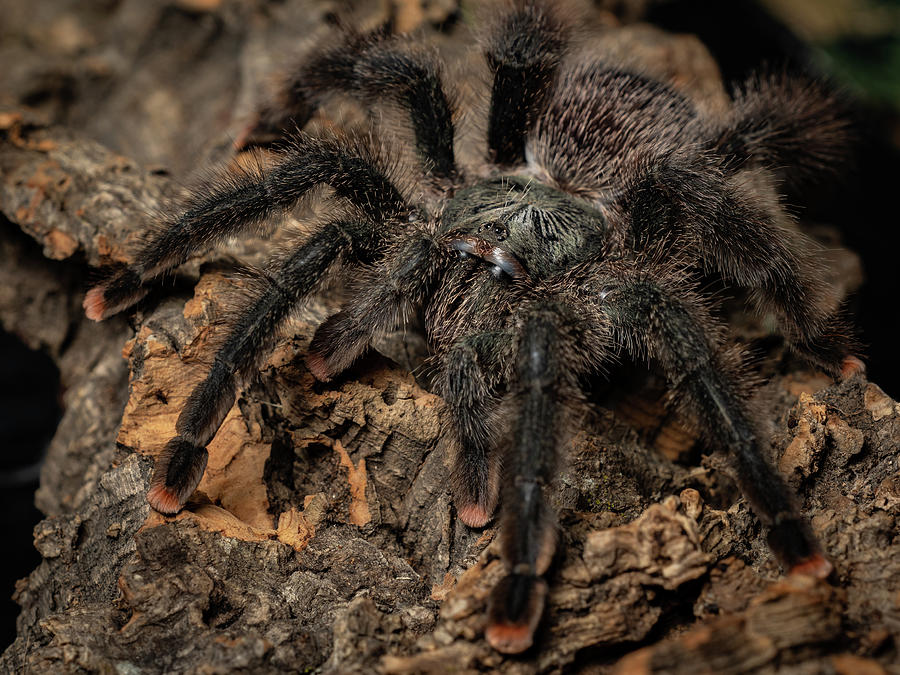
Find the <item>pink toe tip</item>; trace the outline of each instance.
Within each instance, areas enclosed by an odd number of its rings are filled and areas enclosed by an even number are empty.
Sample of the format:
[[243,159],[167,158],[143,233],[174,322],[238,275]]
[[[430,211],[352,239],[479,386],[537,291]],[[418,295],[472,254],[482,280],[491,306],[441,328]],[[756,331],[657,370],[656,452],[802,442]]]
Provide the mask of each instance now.
[[101,285],[90,289],[86,294],[82,305],[86,316],[90,319],[96,321],[102,321],[107,308],[104,295],[104,289]]
[[849,356],[845,357],[841,366],[841,374],[844,379],[848,378],[858,374],[866,374],[866,367],[864,362],[859,358],[850,354]]
[[822,555],[817,553],[799,562],[790,569],[790,574],[797,574],[822,579],[827,578],[831,573],[833,569],[833,564]]
[[325,358],[316,352],[310,352],[306,358],[307,367],[316,379],[322,382],[327,382],[332,378],[332,374],[329,369]]
[[474,528],[479,528],[483,527],[490,521],[492,514],[483,507],[477,504],[468,504],[458,508],[458,517],[468,526]]
[[147,500],[151,507],[163,514],[170,515],[174,515],[180,511],[183,505],[172,491],[165,487],[158,485],[153,485],[147,493]]
[[510,654],[515,654],[523,652],[532,646],[534,637],[532,627],[528,624],[504,623],[490,624],[485,631],[485,636],[490,646],[501,653]]

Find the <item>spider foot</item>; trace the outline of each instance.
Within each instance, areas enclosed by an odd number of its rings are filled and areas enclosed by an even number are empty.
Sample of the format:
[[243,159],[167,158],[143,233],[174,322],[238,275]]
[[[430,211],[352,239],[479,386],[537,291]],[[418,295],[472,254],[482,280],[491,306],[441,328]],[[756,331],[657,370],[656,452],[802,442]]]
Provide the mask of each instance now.
[[255,129],[257,125],[257,118],[255,118],[243,126],[232,142],[232,147],[235,152],[240,152],[248,149],[251,144],[251,138],[253,137]]
[[819,545],[811,531],[807,522],[798,516],[788,515],[776,518],[776,523],[770,531],[768,537],[770,548],[779,558],[791,574],[799,574],[824,579],[828,577],[833,568],[831,562],[824,556]]
[[147,497],[148,502],[155,510],[168,515],[174,514],[181,510],[199,483],[205,470],[209,454],[205,448],[195,446],[179,437],[174,437],[167,445],[157,460]]
[[334,374],[328,366],[326,357],[318,352],[310,351],[306,358],[306,364],[308,369],[319,382],[327,382],[331,380]]
[[499,652],[510,654],[522,653],[533,645],[534,633],[542,615],[548,588],[547,583],[539,577],[519,574],[511,574],[502,579],[492,591],[488,606],[488,624],[484,634],[488,643]]
[[141,286],[141,281],[137,274],[129,269],[123,269],[117,273],[101,283],[88,290],[82,304],[86,317],[95,321],[101,321],[133,305],[146,295],[147,290]]
[[825,579],[830,575],[833,570],[833,566],[831,562],[820,553],[816,553],[792,565],[789,571],[790,576],[796,574],[813,577],[819,579]]
[[853,355],[848,355],[843,360],[841,366],[841,375],[844,380],[858,374],[865,375],[866,371],[865,363],[859,358]]
[[477,503],[470,503],[457,508],[459,518],[468,526],[474,528],[482,528],[489,522],[493,514],[493,510]]
[[179,512],[182,508],[183,504],[173,490],[163,485],[153,484],[147,494],[147,500],[153,509],[161,513],[168,515],[173,515]]
[[498,458],[460,450],[455,459],[455,465],[452,477],[453,499],[459,518],[468,526],[474,528],[482,528],[492,519],[499,499],[500,485],[500,468]]
[[372,334],[371,329],[361,329],[359,322],[346,311],[342,310],[332,315],[317,328],[310,343],[306,360],[308,368],[318,381],[326,382],[347,369],[365,350],[369,344]]
[[104,318],[104,314],[106,310],[106,304],[104,296],[104,291],[103,287],[96,287],[89,290],[86,294],[82,305],[85,311],[85,315],[90,319],[96,321],[100,321]]

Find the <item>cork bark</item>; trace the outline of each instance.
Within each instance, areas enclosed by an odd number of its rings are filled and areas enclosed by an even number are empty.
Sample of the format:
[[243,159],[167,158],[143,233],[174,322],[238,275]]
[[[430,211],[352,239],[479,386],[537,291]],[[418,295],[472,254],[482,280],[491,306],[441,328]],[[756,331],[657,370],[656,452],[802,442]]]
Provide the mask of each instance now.
[[[309,40],[327,34],[332,4],[182,0],[168,3],[122,2],[100,16],[90,3],[61,3],[52,11],[17,2],[9,10],[10,40],[0,48],[10,66],[0,82],[0,319],[4,327],[55,357],[65,386],[65,414],[51,446],[36,501],[47,517],[34,531],[41,565],[17,586],[19,636],[0,658],[7,672],[383,672],[791,673],[897,673],[900,626],[900,467],[900,406],[862,375],[837,383],[797,362],[768,332],[766,321],[730,307],[735,339],[763,350],[756,404],[771,439],[771,459],[788,477],[837,571],[828,583],[784,576],[765,545],[764,532],[730,477],[726,448],[704,448],[662,405],[662,390],[652,374],[623,367],[611,394],[581,418],[557,485],[561,545],[548,578],[551,590],[535,648],[515,658],[493,652],[482,638],[486,595],[503,573],[492,527],[472,531],[457,520],[447,489],[449,462],[442,442],[442,400],[418,384],[397,355],[415,339],[391,336],[333,383],[317,385],[302,361],[315,326],[336,307],[337,295],[321,297],[292,322],[253,382],[243,392],[211,445],[208,471],[188,508],[172,519],[151,512],[144,499],[154,456],[173,434],[175,418],[203,369],[239,281],[236,263],[261,261],[272,242],[252,239],[196,259],[127,315],[98,325],[83,319],[79,303],[92,266],[126,259],[152,212],[178,196],[195,172],[230,157],[230,144],[260,99],[265,75]],[[713,111],[729,105],[715,64],[697,40],[634,23],[608,31],[602,48],[615,58],[638,59]],[[453,3],[358,3],[350,17],[361,25],[375,25],[392,11],[406,27],[420,26],[447,57],[469,58],[471,39],[464,23],[439,33],[430,28],[451,16]],[[829,243],[830,280],[845,294],[862,280],[857,257],[839,246],[827,224],[816,224],[815,233]],[[361,114],[348,104],[320,114],[320,125]],[[596,21],[612,26],[613,14],[600,12]]]

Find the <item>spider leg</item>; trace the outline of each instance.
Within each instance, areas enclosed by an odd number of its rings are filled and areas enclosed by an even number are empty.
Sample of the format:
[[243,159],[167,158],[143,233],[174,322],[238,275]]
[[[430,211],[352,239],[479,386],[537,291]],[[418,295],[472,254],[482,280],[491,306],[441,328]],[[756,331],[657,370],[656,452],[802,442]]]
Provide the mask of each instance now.
[[[447,258],[446,249],[435,241],[433,234],[423,229],[401,238],[392,251],[358,280],[345,306],[318,328],[309,348],[308,367],[319,380],[326,381],[349,366],[369,344],[376,333],[392,329],[404,321],[414,308],[424,303]],[[498,405],[496,398],[497,382],[491,381],[478,360],[486,360],[496,366],[509,340],[505,333],[487,332],[468,336],[457,341],[442,358],[442,393],[447,403],[451,421],[448,440],[455,446],[453,480],[455,503],[462,520],[472,527],[482,527],[490,518],[496,505],[499,491],[499,457],[495,450],[492,424]]]
[[373,224],[347,221],[329,223],[315,233],[301,246],[284,258],[271,274],[264,274],[259,280],[259,286],[251,295],[245,311],[240,315],[216,354],[206,377],[191,393],[182,410],[176,423],[177,436],[170,440],[157,460],[148,496],[149,504],[162,513],[174,513],[181,509],[202,478],[208,455],[205,447],[212,439],[234,402],[238,382],[252,372],[260,356],[266,353],[279,326],[293,308],[313,291],[323,275],[342,254],[353,260],[355,244],[368,236]]
[[99,321],[134,304],[148,291],[143,285],[151,279],[183,263],[196,252],[286,211],[318,185],[329,184],[339,196],[347,199],[373,220],[381,222],[408,209],[403,197],[382,169],[377,154],[363,142],[349,143],[336,138],[322,139],[300,136],[274,167],[265,172],[258,170],[223,177],[210,193],[196,193],[188,209],[167,224],[141,247],[132,263],[90,290],[85,297],[84,307],[88,317]]
[[291,117],[300,126],[305,123],[314,108],[321,104],[328,93],[339,92],[362,97],[369,105],[385,98],[408,112],[415,137],[417,151],[433,176],[453,180],[459,176],[454,154],[453,103],[445,92],[439,63],[428,54],[412,49],[404,39],[388,36],[383,28],[364,35],[349,34],[340,45],[320,50],[295,70],[282,86],[281,105],[286,115],[282,119],[269,108],[260,113],[259,127],[270,130],[274,127],[284,128]]
[[[310,346],[307,361],[310,371],[320,380],[327,381],[348,367],[368,345],[375,334],[395,327],[427,299],[448,258],[446,250],[426,228],[420,228],[400,238],[380,262],[365,272],[357,281],[345,306],[318,328]],[[496,365],[509,341],[506,333],[486,332],[460,338],[442,359],[442,393],[447,403],[451,421],[448,439],[455,447],[453,485],[456,506],[462,520],[472,527],[483,527],[495,509],[499,491],[499,456],[493,448],[495,436],[491,427],[498,403],[496,399],[496,386],[479,364],[479,358]]]
[[526,137],[542,108],[566,45],[568,29],[545,3],[527,1],[517,2],[517,7],[500,18],[487,42],[486,57],[493,76],[488,128],[488,145],[494,164],[511,165],[524,163]]
[[752,76],[735,90],[733,111],[730,121],[714,144],[715,149],[737,167],[750,160],[777,171],[793,186],[797,187],[836,172],[847,163],[853,135],[850,119],[845,106],[834,92],[819,83],[775,74],[765,76]]
[[449,254],[428,227],[418,227],[396,240],[380,261],[360,274],[351,290],[351,296],[340,311],[330,317],[317,329],[309,348],[307,366],[318,380],[327,381],[347,368],[368,346],[375,334],[392,329],[405,322],[415,308],[422,305],[438,277]]
[[843,363],[855,348],[851,332],[845,325],[827,289],[823,287],[813,255],[816,245],[781,224],[787,217],[775,199],[770,203],[754,196],[742,182],[750,176],[726,178],[718,165],[703,155],[692,158],[670,158],[651,167],[628,190],[626,200],[631,214],[633,245],[636,250],[646,250],[654,240],[668,244],[666,233],[675,230],[700,257],[704,267],[751,291],[750,300],[761,310],[772,308],[789,343],[809,360],[832,374],[840,373]]
[[736,462],[737,476],[741,489],[762,521],[769,527],[769,545],[787,568],[825,578],[832,569],[804,517],[799,514],[790,491],[782,477],[775,471],[763,455],[754,426],[739,390],[739,376],[736,366],[721,356],[713,337],[712,323],[699,300],[685,292],[648,278],[648,272],[620,270],[616,274],[597,279],[603,299],[596,305],[600,320],[611,326],[621,342],[633,356],[652,358],[661,365],[681,406],[689,416],[695,418],[709,442],[729,449]]
[[556,544],[555,516],[546,500],[545,491],[555,476],[558,448],[566,426],[562,420],[567,410],[566,402],[577,388],[571,361],[573,319],[562,306],[546,303],[535,307],[521,318],[518,329],[520,333],[516,347],[514,383],[506,401],[514,421],[509,446],[504,454],[504,484],[502,489],[501,542],[503,557],[510,574],[502,579],[493,590],[489,600],[486,639],[497,650],[506,653],[517,653],[531,647],[534,632],[542,613],[548,585],[541,577],[549,567]]
[[500,489],[500,458],[496,446],[497,437],[496,422],[499,404],[497,378],[491,378],[490,373],[499,371],[506,352],[512,345],[509,333],[492,331],[469,335],[457,341],[443,358],[442,394],[447,404],[451,423],[447,436],[453,447],[452,489],[456,508],[461,520],[471,527],[483,527],[490,519],[496,507]]

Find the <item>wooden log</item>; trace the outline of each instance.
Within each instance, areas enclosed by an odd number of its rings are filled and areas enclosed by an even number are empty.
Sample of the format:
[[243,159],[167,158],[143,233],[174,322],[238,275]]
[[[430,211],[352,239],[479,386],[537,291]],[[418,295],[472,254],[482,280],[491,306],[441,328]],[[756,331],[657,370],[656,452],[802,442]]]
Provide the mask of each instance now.
[[[837,384],[799,365],[776,346],[771,349],[757,403],[773,441],[773,459],[789,476],[837,570],[829,583],[782,577],[756,520],[730,478],[721,449],[695,447],[654,412],[636,429],[633,407],[597,406],[584,418],[558,482],[561,541],[535,649],[515,659],[491,651],[482,636],[487,593],[502,574],[492,527],[473,531],[458,522],[447,491],[448,459],[441,441],[442,402],[392,361],[373,352],[333,384],[317,386],[302,362],[312,331],[335,301],[326,297],[293,322],[253,384],[243,392],[211,447],[209,469],[195,500],[175,519],[152,514],[144,499],[154,455],[169,437],[183,400],[202,370],[207,348],[235,287],[233,259],[257,260],[268,247],[259,240],[192,262],[173,286],[161,287],[129,317],[97,325],[84,320],[78,303],[88,264],[125,259],[147,213],[181,190],[157,165],[162,157],[182,175],[202,161],[189,150],[203,145],[203,158],[223,153],[222,137],[241,124],[231,92],[216,90],[224,73],[257,72],[265,39],[286,39],[277,17],[244,3],[175,4],[168,15],[119,16],[121,34],[109,37],[121,49],[141,33],[151,56],[128,60],[129,77],[109,75],[110,101],[77,101],[82,116],[14,109],[0,113],[0,208],[6,219],[0,231],[0,320],[29,343],[47,349],[62,367],[67,411],[50,451],[37,500],[47,517],[34,532],[43,563],[17,586],[19,636],[0,659],[8,672],[445,672],[450,664],[460,672],[893,672],[900,634],[900,540],[899,405],[861,375]],[[606,48],[671,74],[711,109],[727,104],[715,65],[697,41],[638,26],[620,31]],[[143,151],[121,141],[136,124],[134,117],[112,115],[117,102],[137,100],[138,64],[143,62],[148,107],[139,113],[156,135]],[[175,112],[153,100],[180,60],[199,79]],[[181,36],[211,20],[216,25],[205,51],[189,40],[164,58],[151,44],[160,35]],[[653,447],[662,430],[679,440],[670,460]],[[860,278],[853,254],[834,253],[846,279]],[[738,337],[761,335],[762,324],[739,314]],[[134,157],[130,160],[90,139],[91,135]],[[251,83],[241,80],[239,96],[250,96]],[[82,44],[79,59],[99,52]],[[97,116],[111,126],[97,134]],[[226,114],[199,113],[204,104]],[[276,12],[300,12],[295,2]],[[76,25],[100,19],[76,15]]]

